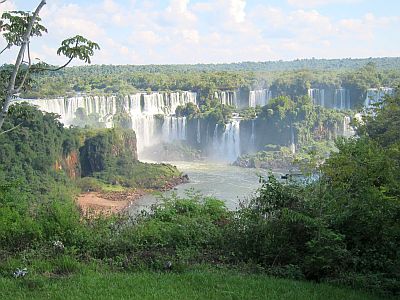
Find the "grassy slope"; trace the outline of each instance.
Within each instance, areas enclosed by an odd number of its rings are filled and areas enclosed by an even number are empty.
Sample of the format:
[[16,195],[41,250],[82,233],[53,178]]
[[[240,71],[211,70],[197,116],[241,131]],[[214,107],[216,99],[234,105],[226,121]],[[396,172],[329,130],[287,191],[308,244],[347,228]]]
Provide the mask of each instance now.
[[97,273],[93,271],[86,271],[81,274],[61,279],[43,279],[43,277],[34,279],[25,278],[21,279],[0,278],[0,293],[3,299],[308,299],[356,299],[365,300],[378,298],[361,292],[338,288],[327,285],[271,278],[261,275],[246,275],[229,272],[191,271],[182,274],[166,273],[149,273],[145,272],[135,273]]

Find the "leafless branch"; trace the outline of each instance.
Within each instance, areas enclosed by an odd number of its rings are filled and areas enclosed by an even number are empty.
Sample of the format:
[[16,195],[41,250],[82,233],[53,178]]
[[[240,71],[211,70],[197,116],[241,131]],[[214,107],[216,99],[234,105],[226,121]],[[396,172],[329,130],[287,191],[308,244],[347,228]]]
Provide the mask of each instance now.
[[7,45],[6,46],[0,53],[0,55],[6,50],[10,48],[10,45],[9,44]]
[[15,126],[10,129],[0,132],[0,136],[4,134],[14,130],[18,128],[18,127],[22,125],[22,123],[19,124]]

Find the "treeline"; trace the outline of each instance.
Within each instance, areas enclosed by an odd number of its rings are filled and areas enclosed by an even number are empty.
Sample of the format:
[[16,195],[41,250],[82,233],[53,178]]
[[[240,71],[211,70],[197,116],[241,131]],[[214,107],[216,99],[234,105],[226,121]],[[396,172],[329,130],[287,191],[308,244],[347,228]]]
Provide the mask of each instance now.
[[120,94],[124,95],[134,93],[138,91],[162,91],[189,90],[198,92],[203,99],[212,98],[215,91],[232,91],[240,89],[244,92],[255,89],[266,88],[270,89],[275,97],[282,95],[293,97],[300,97],[306,95],[309,88],[317,88],[334,89],[342,87],[349,90],[355,107],[361,105],[365,99],[367,88],[377,88],[382,86],[397,87],[400,83],[400,70],[393,64],[391,69],[383,69],[373,62],[366,64],[354,69],[340,67],[333,69],[313,69],[312,64],[298,70],[294,68],[289,71],[252,71],[248,69],[237,71],[190,70],[184,71],[174,69],[171,65],[164,68],[151,70],[152,65],[142,69],[132,66],[99,66],[75,67],[54,73],[50,72],[35,76],[30,91],[23,96],[35,98],[46,97],[72,96],[78,93],[95,94]]

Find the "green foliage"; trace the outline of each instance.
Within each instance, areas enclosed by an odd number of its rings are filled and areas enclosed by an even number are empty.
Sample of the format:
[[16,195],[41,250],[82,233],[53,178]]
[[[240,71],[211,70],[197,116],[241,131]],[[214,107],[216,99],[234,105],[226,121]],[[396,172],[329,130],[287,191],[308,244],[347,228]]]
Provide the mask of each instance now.
[[199,111],[199,110],[196,104],[192,103],[188,103],[184,106],[178,106],[176,109],[175,114],[178,116],[187,117],[192,118],[198,115]]
[[105,123],[101,122],[100,117],[99,115],[94,113],[87,115],[85,109],[80,107],[75,112],[75,117],[72,122],[75,126],[84,127],[101,128],[105,128]]
[[[189,90],[196,91],[200,97],[201,104],[214,97],[214,91],[239,91],[242,97],[247,97],[249,89],[267,87],[273,92],[274,97],[281,96],[288,96],[294,99],[307,95],[307,90],[310,86],[315,87],[333,89],[345,86],[352,90],[351,98],[355,100],[357,105],[361,104],[365,98],[365,89],[376,85],[383,86],[395,86],[396,82],[399,83],[400,74],[395,66],[398,59],[392,58],[385,59],[353,60],[302,60],[291,62],[278,62],[208,65],[188,65],[114,66],[97,66],[68,68],[63,71],[36,77],[37,83],[33,92],[28,93],[33,97],[39,97],[49,93],[53,96],[65,96],[65,91],[69,93],[83,92],[90,92],[96,94],[108,94],[112,93],[126,95],[138,90],[145,91],[164,91]],[[373,73],[364,65],[373,60],[378,67]],[[57,90],[50,88],[54,85],[58,86]],[[354,81],[363,81],[362,85],[354,82]]]
[[[22,45],[23,40],[23,36],[27,30],[29,21],[32,17],[31,13],[26,12],[22,11],[12,11],[10,12],[4,12],[1,17],[0,26],[1,32],[7,43],[7,48],[10,48],[12,46],[18,46]],[[32,26],[31,37],[36,36],[41,36],[45,31],[47,34],[47,29],[42,25],[40,24],[41,18],[37,16]]]
[[[6,130],[17,126],[17,128],[5,134],[0,135],[0,142],[2,146],[0,149],[0,173],[7,174],[8,177],[16,179],[21,178],[33,187],[44,192],[47,187],[44,183],[48,183],[54,180],[56,171],[54,167],[56,161],[61,159],[64,154],[68,154],[69,149],[62,149],[65,147],[70,149],[76,142],[72,134],[64,129],[61,123],[56,120],[56,115],[41,112],[35,108],[25,104],[17,104],[10,107],[9,116],[3,127]],[[63,175],[59,172],[58,177],[61,182]]]
[[368,113],[364,118],[363,123],[358,124],[358,133],[362,135],[368,135],[372,139],[379,143],[383,147],[391,148],[392,150],[399,149],[400,136],[400,132],[398,129],[400,125],[400,94],[398,91],[394,97],[386,97],[383,102],[376,104]]
[[136,153],[136,136],[132,129],[112,128],[114,129],[106,129],[93,131],[93,135],[86,138],[84,144],[80,149],[80,158],[83,176],[89,176],[96,172],[100,172],[109,169],[117,169],[117,167],[125,165],[127,169],[137,160]]
[[98,44],[87,39],[79,35],[74,36],[76,37],[69,38],[63,41],[62,42],[60,47],[57,51],[58,55],[62,54],[71,60],[74,58],[78,58],[90,64],[91,62],[90,57],[94,55],[94,50],[101,50]]

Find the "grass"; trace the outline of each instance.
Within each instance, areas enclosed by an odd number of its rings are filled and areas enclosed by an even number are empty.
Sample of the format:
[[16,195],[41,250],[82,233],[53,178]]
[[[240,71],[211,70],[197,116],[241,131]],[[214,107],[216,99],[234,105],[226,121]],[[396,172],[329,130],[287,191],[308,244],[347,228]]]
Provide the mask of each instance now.
[[135,273],[113,272],[96,272],[92,270],[83,270],[85,271],[67,277],[35,276],[16,279],[12,278],[0,278],[0,291],[1,299],[272,299],[351,299],[367,300],[380,298],[362,292],[321,284],[272,278],[264,275],[252,275],[240,274],[228,271],[193,270],[178,274],[172,273],[139,272]]

